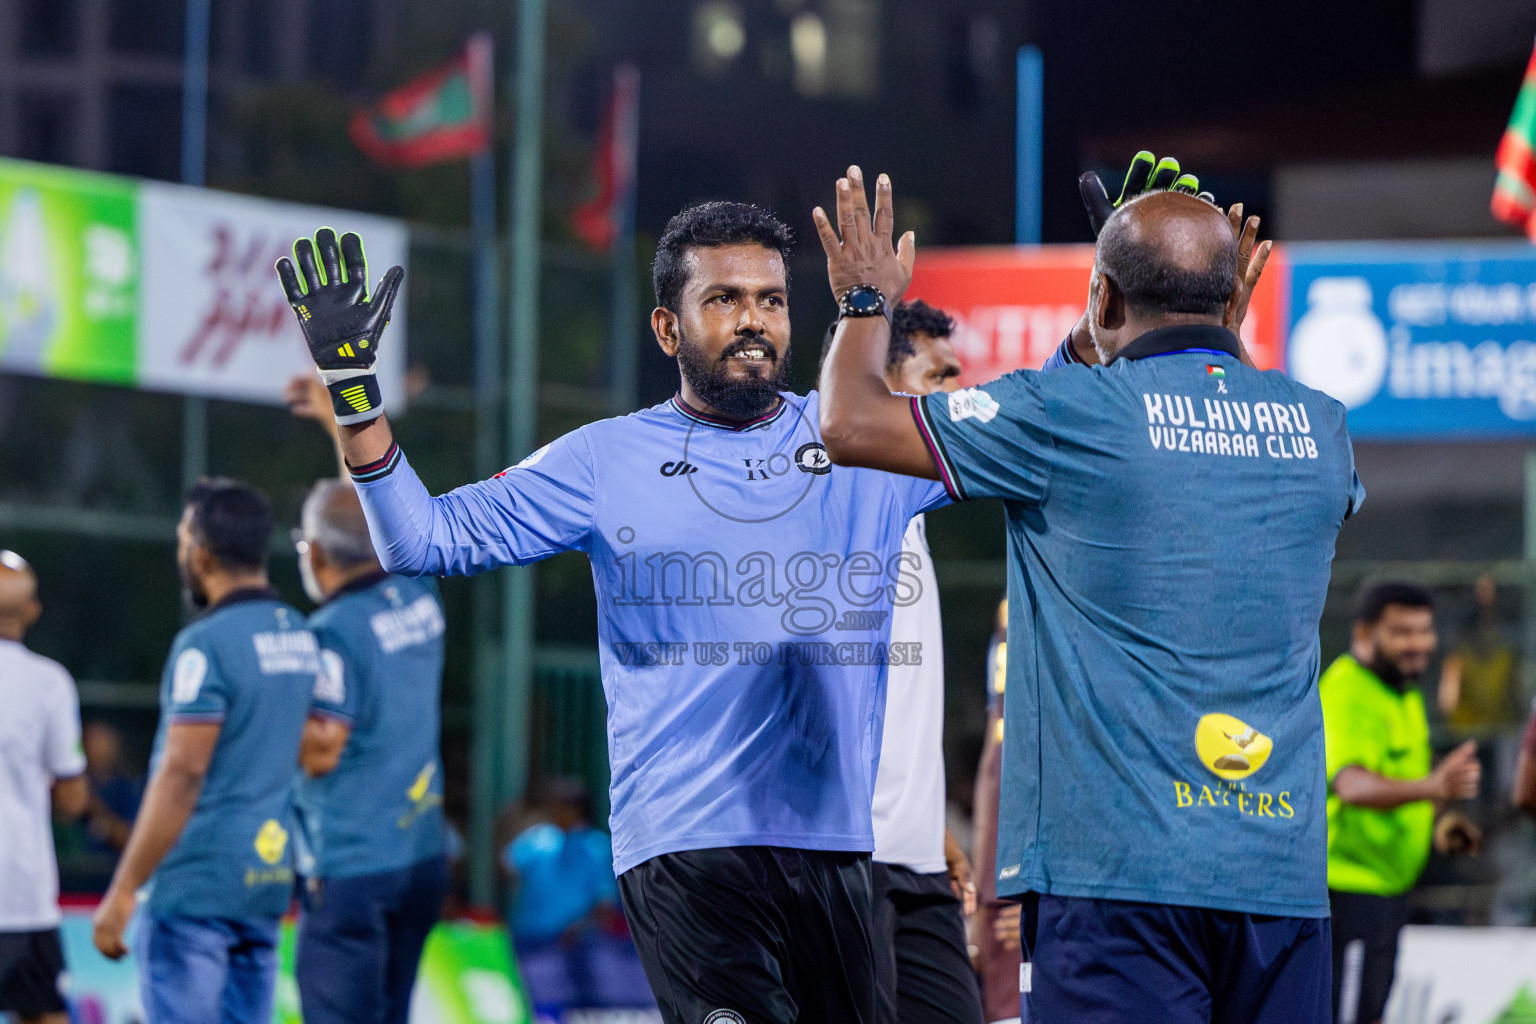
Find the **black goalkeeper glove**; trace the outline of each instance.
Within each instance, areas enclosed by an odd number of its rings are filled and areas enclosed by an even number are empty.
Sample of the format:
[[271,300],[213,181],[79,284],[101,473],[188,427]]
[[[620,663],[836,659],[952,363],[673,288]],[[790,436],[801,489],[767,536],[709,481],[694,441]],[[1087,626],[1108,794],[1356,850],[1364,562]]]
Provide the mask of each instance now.
[[[321,227],[313,241],[302,237],[293,244],[294,262],[283,256],[276,262],[276,270],[290,304],[296,314],[320,376],[330,392],[337,424],[354,426],[382,415],[383,407],[375,370],[378,345],[404,274],[400,266],[387,270],[370,300],[367,290],[367,266],[361,238],[351,231],[338,238],[332,228]],[[316,265],[316,247],[324,270],[324,282]]]
[[1136,154],[1127,173],[1119,198],[1111,202],[1107,192],[1097,174],[1091,171],[1084,173],[1079,180],[1080,193],[1095,239],[1100,234],[1105,223],[1122,205],[1147,193],[1172,190],[1186,193],[1214,203],[1214,196],[1199,192],[1199,180],[1193,174],[1181,174],[1179,162],[1170,156],[1159,161],[1147,150]]

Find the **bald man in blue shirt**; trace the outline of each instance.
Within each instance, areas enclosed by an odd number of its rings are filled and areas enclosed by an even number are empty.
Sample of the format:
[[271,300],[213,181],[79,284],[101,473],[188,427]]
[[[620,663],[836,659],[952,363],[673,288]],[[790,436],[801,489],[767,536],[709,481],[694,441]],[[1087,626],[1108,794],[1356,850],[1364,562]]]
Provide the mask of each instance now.
[[[890,395],[880,377],[888,331],[884,317],[844,320],[823,373],[822,434],[833,462],[942,480],[954,499],[1003,498],[1009,538],[1008,704],[996,878],[1000,895],[1025,897],[1023,996],[1034,1024],[1080,1021],[1259,1024],[1327,1019],[1330,987],[1325,791],[1317,629],[1338,529],[1363,500],[1340,403],[1273,372],[1246,367],[1228,323],[1243,294],[1231,225],[1215,207],[1193,196],[1160,192],[1127,204],[1109,218],[1099,239],[1087,319],[1100,365],[1016,372],[981,387],[913,400]],[[915,255],[910,234],[892,246],[890,181],[880,177],[871,214],[857,167],[838,183],[837,226],[815,211],[833,290],[847,307],[860,292],[895,298],[905,290]]]

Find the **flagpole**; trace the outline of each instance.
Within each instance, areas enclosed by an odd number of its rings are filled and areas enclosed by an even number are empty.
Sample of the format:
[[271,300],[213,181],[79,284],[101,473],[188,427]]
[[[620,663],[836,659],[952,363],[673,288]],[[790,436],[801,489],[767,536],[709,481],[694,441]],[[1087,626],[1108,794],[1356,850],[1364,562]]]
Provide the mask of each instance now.
[[640,73],[633,64],[618,65],[614,74],[615,96],[623,101],[615,113],[615,130],[621,141],[623,191],[619,197],[617,222],[611,262],[610,375],[609,398],[610,414],[619,415],[633,411],[639,401],[638,383],[640,339],[637,322],[638,307],[635,242],[636,226],[639,89]]
[[[511,164],[512,209],[509,290],[510,353],[505,394],[508,463],[519,461],[533,451],[537,436],[539,305],[541,255],[542,135],[544,90],[546,0],[519,0],[516,9],[516,123]],[[534,669],[534,569],[526,567],[503,570],[502,643],[503,685],[498,723],[500,744],[499,803],[522,798],[529,776],[529,717]]]
[[[501,362],[499,351],[494,150],[489,145],[471,158],[471,228],[475,277],[474,298],[474,336],[476,413],[475,466],[477,475],[486,479],[500,469],[498,432]],[[498,704],[497,593],[492,579],[477,580],[473,605],[475,648],[474,708],[476,724],[471,737],[473,778],[470,830],[470,882],[473,901],[487,905],[494,896],[494,827],[498,797],[492,782],[496,775],[497,756],[496,731],[489,725],[496,720]]]
[[[186,4],[181,137],[181,177],[184,184],[200,187],[206,184],[206,148],[211,8],[211,0],[189,0]],[[208,398],[199,394],[185,394],[182,404],[182,485],[187,490],[208,472]]]

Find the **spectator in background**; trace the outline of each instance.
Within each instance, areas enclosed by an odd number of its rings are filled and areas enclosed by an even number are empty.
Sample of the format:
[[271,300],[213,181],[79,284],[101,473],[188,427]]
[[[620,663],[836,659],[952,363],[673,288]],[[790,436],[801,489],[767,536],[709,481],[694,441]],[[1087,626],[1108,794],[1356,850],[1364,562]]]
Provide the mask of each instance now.
[[66,970],[59,933],[58,878],[50,819],[50,804],[60,816],[77,817],[86,807],[85,759],[81,751],[78,699],[72,678],[62,666],[23,647],[22,640],[41,613],[33,570],[23,558],[11,551],[0,551],[0,1015],[16,1013],[24,1024],[68,1024],[69,1017],[62,989]]
[[122,770],[121,733],[112,725],[100,721],[86,724],[83,733],[83,748],[87,766],[86,773],[91,793],[85,816],[87,852],[102,858],[114,866],[127,841],[142,798],[143,781]]
[[1519,712],[1518,685],[1518,654],[1503,634],[1503,621],[1497,606],[1497,585],[1491,577],[1484,575],[1473,584],[1474,608],[1459,644],[1443,661],[1438,698],[1439,706],[1451,729],[1461,737],[1485,738],[1514,723]]
[[308,620],[320,646],[323,672],[305,729],[296,802],[306,850],[300,859],[304,901],[295,958],[302,1011],[308,1024],[340,1024],[351,1021],[405,1024],[425,939],[441,915],[449,885],[449,830],[443,811],[444,782],[439,746],[445,622],[434,582],[386,575],[374,550],[363,513],[336,443],[337,431],[326,387],[311,373],[290,380],[285,397],[294,415],[315,421],[329,437],[341,477],[316,482],[303,506],[298,546],[300,575],[307,595],[320,607]]
[[1437,815],[1450,802],[1476,796],[1481,774],[1474,741],[1466,741],[1431,770],[1431,748],[1422,692],[1415,684],[1427,669],[1437,644],[1431,596],[1412,583],[1385,582],[1365,585],[1357,596],[1351,649],[1324,671],[1320,683],[1330,790],[1328,800],[1328,872],[1333,934],[1333,1000],[1336,1024],[1374,1024],[1381,1019],[1394,976],[1399,932],[1408,917],[1407,895],[1425,866],[1432,844],[1443,853],[1475,852],[1481,838],[1476,826],[1454,811]]
[[296,973],[303,1015],[308,1024],[405,1024],[424,942],[440,915],[449,882],[443,812],[439,714],[445,623],[433,583],[387,575],[376,557],[357,495],[346,480],[324,479],[315,484],[302,509],[298,559],[306,593],[321,606],[308,621],[320,647],[321,673],[299,755],[303,773],[295,794],[306,853],[300,857],[304,909],[297,934]]
[[573,779],[549,778],[538,785],[534,812],[546,819],[525,828],[502,851],[501,862],[516,888],[507,917],[521,970],[536,1012],[558,1019],[565,1007],[646,1006],[654,1004],[621,912],[617,886],[612,870],[612,847],[609,835],[591,824],[591,798],[585,785]]
[[[148,1024],[266,1024],[272,1019],[280,919],[288,907],[294,883],[290,838],[294,825],[291,796],[301,739],[320,667],[317,644],[301,613],[281,602],[268,582],[265,565],[272,524],[270,505],[259,491],[229,479],[204,479],[190,490],[177,531],[177,564],[189,605],[204,613],[176,634],[160,686],[161,715],[144,802],[108,891],[95,913],[93,938],[98,950],[114,960],[128,953],[123,934],[138,908],[134,951]],[[140,890],[148,887],[147,899],[139,910]]]

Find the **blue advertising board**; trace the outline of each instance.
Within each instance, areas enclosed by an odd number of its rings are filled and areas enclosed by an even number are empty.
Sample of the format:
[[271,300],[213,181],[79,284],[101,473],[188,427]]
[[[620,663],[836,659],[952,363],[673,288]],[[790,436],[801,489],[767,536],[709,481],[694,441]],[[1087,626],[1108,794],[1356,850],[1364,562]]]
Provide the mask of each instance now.
[[1491,439],[1536,436],[1536,247],[1526,242],[1450,244],[1446,243],[1292,244],[1284,248],[1290,279],[1286,368],[1295,379],[1332,395],[1347,406],[1350,432],[1355,438],[1391,440]]

